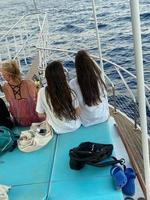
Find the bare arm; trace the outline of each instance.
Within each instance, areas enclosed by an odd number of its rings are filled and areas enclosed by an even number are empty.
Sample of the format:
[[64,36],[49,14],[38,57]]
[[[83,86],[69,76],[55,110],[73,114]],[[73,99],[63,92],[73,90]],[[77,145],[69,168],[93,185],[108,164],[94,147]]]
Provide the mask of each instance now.
[[74,110],[76,110],[76,116],[79,117],[81,112],[80,113],[80,108],[78,107]]
[[44,113],[38,113],[39,118],[43,121],[46,119],[46,114]]
[[40,119],[46,120],[44,119],[46,119],[46,115],[45,110],[43,107],[42,100],[43,92],[41,95],[41,90],[39,90],[37,101],[36,107],[36,111]]

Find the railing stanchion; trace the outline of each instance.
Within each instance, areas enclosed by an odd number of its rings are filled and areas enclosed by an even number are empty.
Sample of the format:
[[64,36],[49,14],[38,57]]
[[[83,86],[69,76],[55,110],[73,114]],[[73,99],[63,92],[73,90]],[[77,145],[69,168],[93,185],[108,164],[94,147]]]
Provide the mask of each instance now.
[[95,0],[92,0],[92,3],[93,13],[95,24],[96,30],[96,34],[98,49],[99,53],[100,65],[102,72],[102,77],[105,83],[104,70],[102,57],[102,53],[100,40],[98,26],[97,22],[96,11]]
[[112,87],[113,95],[114,107],[114,113],[116,114],[117,113],[116,104],[116,100],[115,87]]
[[130,0],[131,17],[132,23],[132,28],[134,44],[135,58],[136,73],[137,77],[138,93],[139,109],[141,130],[142,132],[142,146],[143,150],[144,170],[145,175],[146,191],[146,196],[147,200],[150,200],[150,163],[149,152],[148,133],[147,125],[146,110],[145,92],[144,81],[143,61],[142,50],[141,34],[140,21],[139,0]]

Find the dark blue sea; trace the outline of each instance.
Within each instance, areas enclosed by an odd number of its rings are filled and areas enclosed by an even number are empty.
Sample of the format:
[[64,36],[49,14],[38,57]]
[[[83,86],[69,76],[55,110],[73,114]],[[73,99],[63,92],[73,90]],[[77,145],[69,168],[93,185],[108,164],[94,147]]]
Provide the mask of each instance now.
[[[94,27],[95,27],[92,12],[92,1],[90,0],[36,0],[38,9],[48,12],[51,46],[58,48],[63,48],[76,51],[84,48],[93,54],[98,55],[97,44]],[[129,1],[125,0],[96,0],[98,22],[101,41],[102,51],[103,57],[120,65],[134,74],[135,74],[134,58],[133,43],[131,22]],[[30,0],[0,0],[0,38],[24,13],[34,10],[34,3]],[[141,27],[143,51],[143,59],[144,63],[145,79],[148,85],[150,86],[150,19],[150,0],[140,0],[140,9]],[[127,102],[128,97],[126,89],[121,83],[117,88],[118,94],[123,94],[118,96],[117,101]],[[107,74],[111,79],[119,81],[117,72],[115,73],[111,65],[104,63],[104,69],[107,70]],[[129,85],[132,89],[136,88],[136,81],[125,73],[124,75]],[[121,110],[128,111],[133,107],[133,103],[129,99],[128,109],[122,104]],[[70,60],[70,62],[65,64],[68,66],[73,67]],[[147,96],[150,96],[148,93]]]

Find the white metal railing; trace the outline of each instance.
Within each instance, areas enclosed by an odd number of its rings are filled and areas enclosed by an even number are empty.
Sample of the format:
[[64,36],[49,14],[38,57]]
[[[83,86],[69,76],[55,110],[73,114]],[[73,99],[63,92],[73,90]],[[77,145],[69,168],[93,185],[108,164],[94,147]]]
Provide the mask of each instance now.
[[[110,64],[116,68],[118,71],[119,69],[125,72],[131,77],[133,77],[136,81],[136,76],[132,73],[127,70],[121,66],[105,58],[102,58],[102,60]],[[45,49],[43,50],[53,51],[67,53],[76,54],[76,51],[66,50],[68,49],[54,48],[50,47],[44,48],[41,46],[37,45],[36,48],[40,50],[41,50]],[[92,55],[90,56],[96,60],[99,60],[99,57],[94,55]],[[145,88],[149,91],[150,91],[150,87],[145,83]]]
[[48,34],[49,30],[48,25],[47,13],[46,12],[42,23],[42,24],[40,28],[40,32],[38,37],[38,41],[37,44],[42,46],[44,48],[40,50],[39,51],[39,66],[40,70],[44,71],[46,67],[47,61],[47,51],[46,53],[45,48],[47,48],[48,44]]
[[104,79],[104,69],[103,64],[102,53],[100,39],[98,25],[97,18],[96,9],[95,0],[92,0],[93,15],[95,23],[96,34],[97,42],[98,50],[99,54],[100,68],[101,66],[102,75],[103,81]]
[[17,28],[17,26],[21,21],[22,23],[22,20],[28,15],[25,15],[23,16],[13,25],[11,27],[6,33],[7,34],[5,34],[0,38],[0,42],[3,42],[1,41],[5,40],[5,37],[6,39],[8,35],[9,36],[12,31],[16,26]]
[[150,185],[150,164],[149,149],[148,132],[147,120],[146,107],[145,95],[144,76],[143,60],[142,51],[142,45],[141,32],[140,21],[140,17],[139,0],[130,0],[130,7],[131,15],[132,29],[133,37],[134,49],[135,55],[134,53],[135,59],[135,63],[137,78],[138,97],[139,105],[139,112],[141,125],[142,139],[142,145],[143,157],[144,167],[145,181],[146,189],[146,193],[145,195],[147,200],[150,200],[150,189],[149,191]]
[[32,61],[32,57],[34,56],[36,48],[35,47],[38,38],[38,34],[40,33],[42,21],[45,16],[43,13],[39,12],[35,12],[22,16],[12,27],[11,26],[8,32],[0,38],[0,60],[15,59],[16,59],[18,63],[21,70],[21,71],[25,71],[27,70],[29,66],[28,66]]
[[[107,59],[103,58],[103,60],[109,63],[110,64],[111,64],[119,69],[120,69],[125,72],[130,76],[134,78],[135,79],[137,79],[135,75],[127,70],[123,67]],[[150,87],[146,84],[145,83],[145,88],[149,91],[150,91]],[[94,57],[98,59],[98,57],[94,56]]]

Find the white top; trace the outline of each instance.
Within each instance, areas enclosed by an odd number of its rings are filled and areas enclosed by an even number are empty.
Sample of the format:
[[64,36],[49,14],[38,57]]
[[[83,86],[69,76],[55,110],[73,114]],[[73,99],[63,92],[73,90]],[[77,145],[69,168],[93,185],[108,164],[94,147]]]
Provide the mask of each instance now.
[[77,78],[74,79],[72,79],[69,83],[71,89],[74,90],[78,98],[79,102],[79,104],[81,112],[80,116],[82,124],[86,127],[92,125],[96,124],[101,123],[107,120],[109,116],[109,112],[108,101],[106,92],[105,90],[105,95],[99,87],[100,91],[101,97],[102,102],[99,103],[99,105],[91,106],[86,105],[83,100],[83,98],[79,85],[77,81]]
[[[46,113],[48,123],[50,124],[56,133],[65,133],[74,131],[79,128],[81,124],[80,119],[72,120],[67,120],[64,118],[61,120],[55,116],[55,113],[50,108],[48,104],[47,103],[45,93],[45,87],[44,87],[40,89],[38,95],[36,110],[39,113]],[[75,108],[79,107],[79,103],[77,99],[72,94],[73,99],[72,103],[74,107]]]

